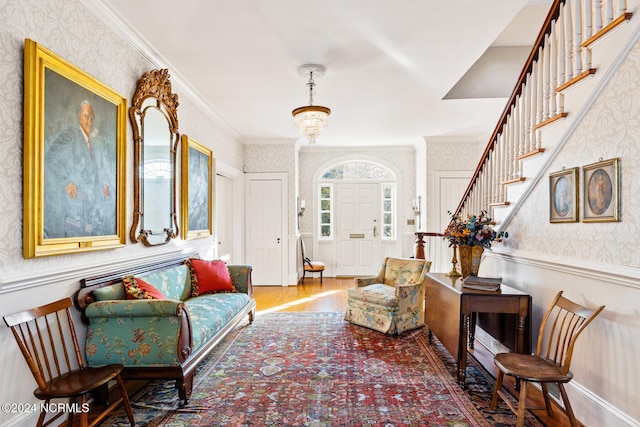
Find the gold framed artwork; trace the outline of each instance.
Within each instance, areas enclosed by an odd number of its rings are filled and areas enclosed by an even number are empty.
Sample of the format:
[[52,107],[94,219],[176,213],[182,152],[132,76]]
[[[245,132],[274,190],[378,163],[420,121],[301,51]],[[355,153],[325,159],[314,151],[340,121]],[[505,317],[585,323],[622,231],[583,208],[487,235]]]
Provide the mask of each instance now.
[[30,258],[123,247],[125,243],[125,167],[126,113],[127,101],[125,97],[32,40],[26,39],[24,47],[24,198],[23,257]]
[[212,216],[213,218],[213,186],[214,158],[211,150],[186,135],[182,135],[182,183],[181,202],[182,236],[183,240],[212,236],[213,232]]
[[579,217],[579,205],[578,201],[579,185],[579,172],[577,167],[566,169],[553,173],[549,175],[550,203],[550,223],[577,222]]
[[620,220],[620,158],[614,158],[608,160],[600,161],[589,165],[583,166],[582,171],[583,194],[582,195],[582,222],[612,222]]

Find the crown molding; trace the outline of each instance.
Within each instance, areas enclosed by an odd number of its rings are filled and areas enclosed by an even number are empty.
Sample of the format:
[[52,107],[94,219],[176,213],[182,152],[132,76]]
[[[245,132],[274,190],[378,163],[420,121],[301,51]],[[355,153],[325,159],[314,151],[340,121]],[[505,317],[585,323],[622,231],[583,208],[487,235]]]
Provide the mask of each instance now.
[[130,24],[109,5],[102,0],[80,0],[83,5],[109,28],[124,40],[152,66],[158,68],[167,68],[170,72],[173,86],[178,89],[213,119],[216,124],[220,126],[223,131],[233,138],[244,144],[245,139],[208,100],[204,97],[185,79],[169,61],[165,58]]

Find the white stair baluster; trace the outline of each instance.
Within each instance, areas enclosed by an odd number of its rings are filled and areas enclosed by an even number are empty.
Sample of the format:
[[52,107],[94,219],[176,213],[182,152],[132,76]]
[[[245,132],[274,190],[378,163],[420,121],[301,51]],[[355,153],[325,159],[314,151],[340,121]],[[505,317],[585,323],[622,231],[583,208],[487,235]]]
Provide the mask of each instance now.
[[578,76],[582,73],[583,69],[582,54],[582,49],[581,45],[582,41],[582,15],[581,0],[576,0],[573,2],[574,6],[573,20],[574,40],[574,52],[573,56],[574,62],[574,71],[573,75]]
[[566,44],[565,43],[565,35],[564,14],[565,6],[561,4],[560,8],[558,20],[556,21],[557,33],[557,56],[558,64],[557,68],[558,78],[558,86],[564,84],[568,80],[566,77],[566,57],[564,53]]
[[597,33],[603,28],[602,17],[603,12],[602,7],[602,0],[593,0],[593,9],[594,7],[593,13],[594,17],[593,28],[594,33]]
[[566,67],[566,75],[565,82],[569,81],[574,77],[573,70],[573,41],[572,26],[573,24],[572,19],[571,8],[567,1],[564,8],[565,14],[565,18],[564,22],[565,26],[565,55],[566,59],[565,63]]
[[543,105],[543,109],[542,113],[543,121],[549,119],[550,115],[550,97],[551,93],[550,82],[550,77],[549,75],[550,71],[550,67],[548,43],[548,35],[545,35],[543,47],[540,50],[540,58],[542,70],[542,75]]
[[558,67],[556,29],[555,21],[551,23],[551,34],[549,38],[549,56],[550,62],[549,66],[550,70],[550,83],[549,83],[551,92],[550,103],[550,115],[553,117],[560,113],[557,108],[557,93],[556,89],[558,86]]

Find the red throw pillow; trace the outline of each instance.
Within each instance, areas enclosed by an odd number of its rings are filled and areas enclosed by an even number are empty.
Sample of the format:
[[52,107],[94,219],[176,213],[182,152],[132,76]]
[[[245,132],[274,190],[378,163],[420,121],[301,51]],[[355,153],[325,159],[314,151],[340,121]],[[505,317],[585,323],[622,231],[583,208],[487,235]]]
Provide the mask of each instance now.
[[127,299],[167,299],[167,297],[155,287],[149,283],[139,278],[136,278],[132,276],[128,276],[123,279]]
[[225,262],[221,260],[210,261],[195,259],[190,259],[189,263],[191,267],[192,273],[197,281],[198,295],[210,293],[236,292],[232,280]]

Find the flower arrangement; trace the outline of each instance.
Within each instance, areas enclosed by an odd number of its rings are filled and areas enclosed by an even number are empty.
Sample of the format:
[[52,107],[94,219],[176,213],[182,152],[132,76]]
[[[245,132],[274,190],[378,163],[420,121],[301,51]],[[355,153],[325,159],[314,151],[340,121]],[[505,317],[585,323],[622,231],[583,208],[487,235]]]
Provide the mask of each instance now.
[[445,239],[449,240],[449,246],[460,245],[481,246],[490,250],[492,242],[501,240],[508,237],[508,232],[504,231],[497,231],[491,226],[496,225],[488,215],[486,211],[481,211],[480,215],[469,215],[466,220],[462,219],[459,215],[455,215],[450,212],[451,220],[443,235]]

